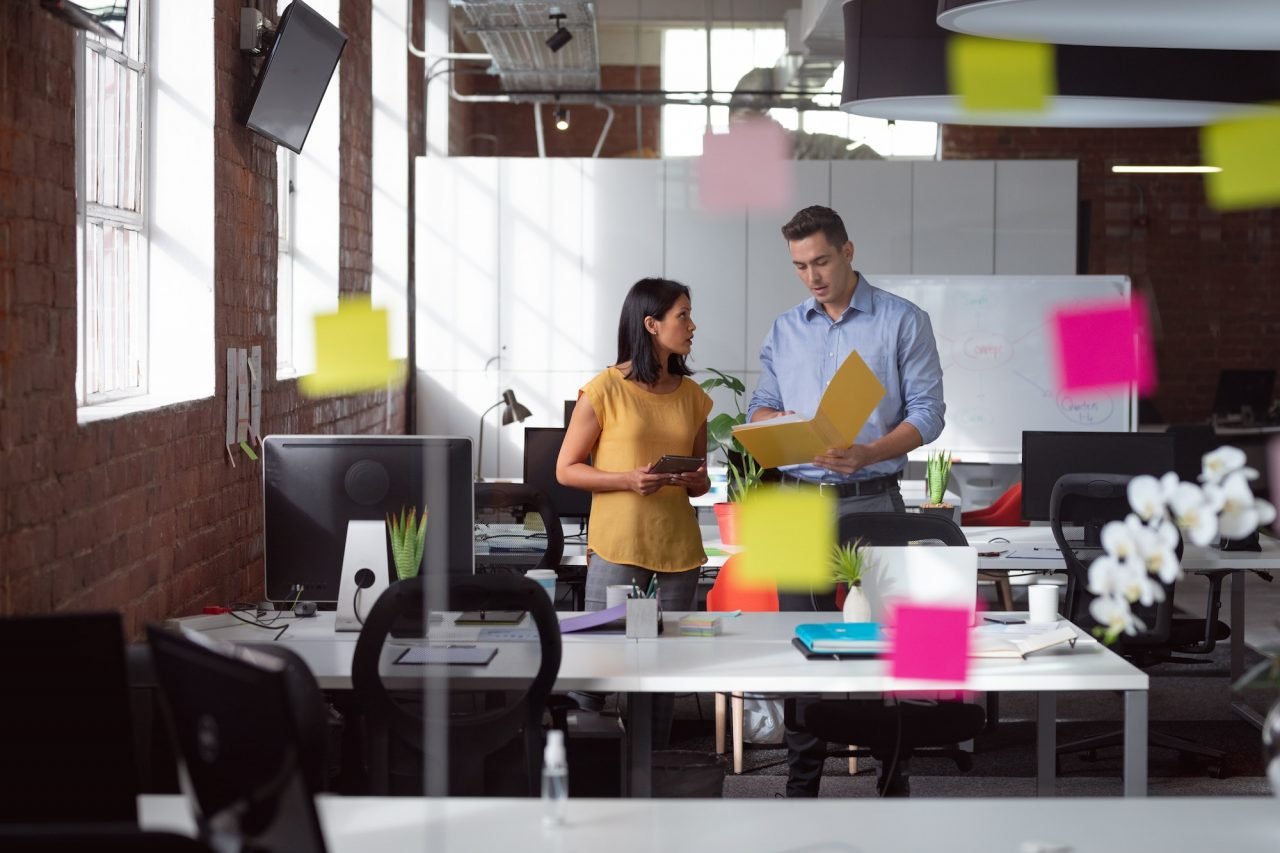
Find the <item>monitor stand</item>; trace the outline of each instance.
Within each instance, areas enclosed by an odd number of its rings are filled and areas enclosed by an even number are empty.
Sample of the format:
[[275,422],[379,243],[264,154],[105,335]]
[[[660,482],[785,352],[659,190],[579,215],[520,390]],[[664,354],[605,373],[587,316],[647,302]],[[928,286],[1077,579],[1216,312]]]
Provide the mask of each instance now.
[[350,521],[345,544],[334,631],[360,631],[376,600],[388,588],[387,534],[385,521]]

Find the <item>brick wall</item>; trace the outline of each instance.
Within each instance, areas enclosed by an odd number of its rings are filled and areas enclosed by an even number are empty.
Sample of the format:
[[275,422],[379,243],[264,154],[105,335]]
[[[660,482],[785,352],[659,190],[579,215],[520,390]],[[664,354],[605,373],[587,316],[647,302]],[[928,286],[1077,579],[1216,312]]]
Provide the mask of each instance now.
[[[450,154],[454,156],[538,156],[533,105],[526,103],[468,103],[450,101]],[[570,114],[570,129],[563,131],[555,130],[552,104],[542,105],[544,135],[547,157],[591,157],[607,118],[606,111],[587,104],[566,104]],[[659,147],[660,107],[641,107],[638,121],[636,107],[615,105],[615,118],[600,154],[604,157],[637,156],[637,124],[640,128],[640,147],[654,157]],[[659,66],[641,66],[638,84],[634,66],[606,66],[601,67],[601,88],[605,90],[657,90],[661,84]],[[486,75],[475,76],[458,74],[455,82],[459,92],[486,94],[500,90],[498,78]],[[431,85],[447,85],[445,79]]]
[[1086,274],[1127,274],[1156,310],[1159,389],[1153,400],[1161,418],[1170,422],[1201,420],[1210,414],[1219,369],[1280,366],[1280,304],[1275,291],[1280,269],[1280,248],[1275,241],[1280,224],[1276,208],[1222,215],[1205,204],[1201,175],[1117,175],[1109,171],[1114,164],[1190,165],[1198,162],[1197,132],[1191,129],[1119,130],[1032,129],[949,126],[943,129],[943,159],[1075,159],[1079,161],[1079,198],[1088,208]]
[[[261,469],[242,455],[233,469],[223,456],[224,379],[218,370],[216,398],[77,427],[74,398],[76,269],[75,254],[73,31],[33,2],[0,2],[0,245],[0,614],[113,608],[124,612],[129,633],[137,637],[144,622],[193,611],[206,604],[258,599],[262,596]],[[266,433],[398,433],[405,425],[404,390],[311,402],[299,396],[294,381],[275,382],[275,146],[238,124],[254,69],[237,51],[239,0],[215,0],[216,109],[215,114],[215,347],[219,355],[229,346],[263,345],[263,428]],[[341,288],[349,292],[370,289],[370,132],[369,13],[367,1],[343,0],[341,21],[351,38],[342,65]],[[421,99],[409,98],[410,115],[420,128]]]

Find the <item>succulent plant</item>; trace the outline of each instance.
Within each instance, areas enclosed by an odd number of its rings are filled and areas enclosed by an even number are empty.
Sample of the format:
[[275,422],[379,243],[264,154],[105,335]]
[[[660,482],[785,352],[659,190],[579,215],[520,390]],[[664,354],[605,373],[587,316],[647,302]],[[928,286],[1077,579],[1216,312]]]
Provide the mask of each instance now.
[[952,455],[944,450],[930,452],[927,458],[925,477],[928,501],[929,505],[942,505],[952,465]]
[[399,518],[394,513],[387,516],[387,524],[393,558],[398,579],[403,580],[416,576],[419,571],[425,544],[425,538],[428,516],[428,511],[424,508],[419,521],[416,507],[405,509],[403,506]]
[[832,560],[832,570],[833,576],[836,581],[845,583],[851,587],[860,586],[864,572],[869,566],[864,543],[859,539],[851,543],[833,545]]

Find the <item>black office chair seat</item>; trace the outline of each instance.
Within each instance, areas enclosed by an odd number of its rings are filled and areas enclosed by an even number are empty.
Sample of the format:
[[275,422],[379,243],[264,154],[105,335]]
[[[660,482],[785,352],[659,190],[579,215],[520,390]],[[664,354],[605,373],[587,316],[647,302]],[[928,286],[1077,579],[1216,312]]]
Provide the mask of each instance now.
[[[895,750],[906,756],[914,749],[952,746],[973,737],[985,725],[985,711],[980,705],[955,702],[933,702],[927,703],[901,702],[892,707],[872,700],[826,700],[800,709],[797,720],[787,720],[788,727],[795,728],[794,722],[821,739],[837,742],[849,739],[851,732],[856,732],[856,738],[875,758],[883,760],[891,757]],[[961,765],[970,765],[969,760],[961,759]],[[949,751],[946,757],[958,757]]]

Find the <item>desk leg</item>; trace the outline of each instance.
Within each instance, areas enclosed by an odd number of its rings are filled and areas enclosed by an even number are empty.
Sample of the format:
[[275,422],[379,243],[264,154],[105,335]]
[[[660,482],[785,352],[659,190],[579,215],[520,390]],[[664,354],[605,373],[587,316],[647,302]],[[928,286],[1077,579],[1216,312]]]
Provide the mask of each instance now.
[[[1230,623],[1231,627],[1230,650],[1230,663],[1231,683],[1233,684],[1244,674],[1245,628],[1245,589],[1248,575],[1248,571],[1233,571],[1230,577]],[[1263,723],[1263,716],[1233,694],[1231,698],[1231,708],[1236,715],[1261,731]]]
[[1038,694],[1037,713],[1037,797],[1053,796],[1055,792],[1056,758],[1056,692],[1043,691]]
[[1124,715],[1124,757],[1123,761],[1124,789],[1124,797],[1147,797],[1148,777],[1148,693],[1144,690],[1131,690],[1124,693],[1125,710]]
[[653,693],[629,693],[626,716],[627,734],[627,759],[626,776],[623,781],[625,795],[632,797],[652,797],[653,709]]

